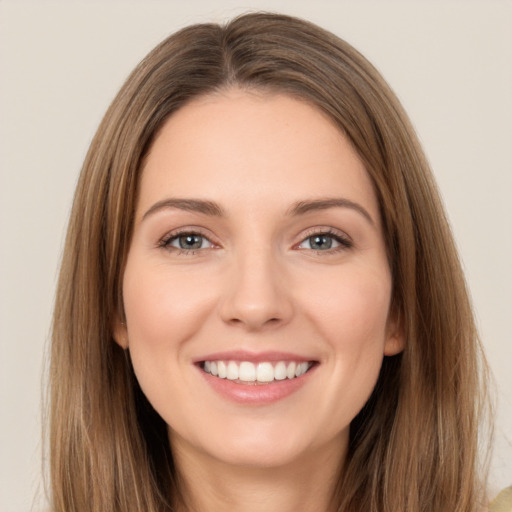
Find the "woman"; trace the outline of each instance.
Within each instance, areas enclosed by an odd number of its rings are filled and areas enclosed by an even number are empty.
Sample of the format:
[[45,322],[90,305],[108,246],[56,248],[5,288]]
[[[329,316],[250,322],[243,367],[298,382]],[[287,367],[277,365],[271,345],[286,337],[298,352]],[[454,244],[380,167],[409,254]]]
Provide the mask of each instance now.
[[111,105],[90,147],[76,192],[63,261],[54,318],[51,372],[51,469],[53,510],[178,510],[472,511],[481,509],[485,498],[477,457],[478,427],[482,410],[481,351],[459,261],[430,171],[408,120],[395,96],[374,68],[348,44],[307,22],[279,15],[255,14],[239,17],[226,26],[198,25],[182,30],[159,45],[136,68]]

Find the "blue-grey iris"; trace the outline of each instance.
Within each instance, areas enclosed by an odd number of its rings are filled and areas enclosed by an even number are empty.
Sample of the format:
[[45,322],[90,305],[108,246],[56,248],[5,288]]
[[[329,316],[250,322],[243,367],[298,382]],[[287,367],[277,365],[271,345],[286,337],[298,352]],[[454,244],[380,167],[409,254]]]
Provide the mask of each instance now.
[[316,235],[309,238],[310,244],[311,249],[320,250],[326,250],[331,248],[333,242],[332,237],[325,235]]
[[189,250],[193,249],[197,249],[201,248],[203,241],[203,237],[199,235],[191,234],[186,234],[188,235],[183,235],[179,237],[179,244],[180,248]]

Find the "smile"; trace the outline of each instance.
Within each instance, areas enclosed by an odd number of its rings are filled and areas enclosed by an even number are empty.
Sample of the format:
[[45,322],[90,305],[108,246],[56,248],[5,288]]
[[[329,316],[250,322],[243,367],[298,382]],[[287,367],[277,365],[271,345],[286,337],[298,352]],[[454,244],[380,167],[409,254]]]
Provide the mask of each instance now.
[[250,361],[227,361],[217,360],[215,361],[204,361],[201,366],[204,372],[216,377],[240,383],[255,384],[267,384],[276,381],[282,381],[288,379],[295,379],[302,376],[313,366],[313,362],[283,361],[254,363]]

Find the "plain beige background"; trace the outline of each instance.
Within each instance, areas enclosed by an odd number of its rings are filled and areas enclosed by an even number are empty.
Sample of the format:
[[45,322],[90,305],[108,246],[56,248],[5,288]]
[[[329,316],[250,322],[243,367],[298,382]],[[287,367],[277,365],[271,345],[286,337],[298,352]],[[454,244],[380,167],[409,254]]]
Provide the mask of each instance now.
[[418,131],[439,182],[465,266],[484,343],[496,379],[499,401],[491,484],[492,490],[512,484],[512,37],[512,2],[503,0],[363,1],[230,1],[198,1],[49,2],[0,1],[0,377],[1,381],[0,472],[0,511],[7,512],[42,510],[44,500],[32,498],[41,492],[41,426],[40,413],[45,343],[48,337],[58,263],[75,182],[88,145],[101,116],[129,71],[155,44],[179,27],[198,21],[222,21],[243,11],[262,9],[279,11],[305,17],[335,32],[358,48],[379,68],[403,102]]

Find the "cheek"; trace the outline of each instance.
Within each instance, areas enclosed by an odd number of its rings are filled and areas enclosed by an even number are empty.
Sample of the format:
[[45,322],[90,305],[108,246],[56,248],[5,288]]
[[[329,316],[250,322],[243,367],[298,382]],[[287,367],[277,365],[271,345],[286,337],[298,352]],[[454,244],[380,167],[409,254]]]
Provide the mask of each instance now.
[[190,341],[198,331],[198,326],[204,324],[213,300],[204,292],[210,288],[203,286],[204,281],[191,279],[186,270],[182,272],[171,272],[163,264],[148,265],[146,257],[145,264],[140,264],[136,254],[132,253],[132,257],[128,260],[123,282],[123,297],[128,329],[128,345],[135,374],[143,391],[157,411],[167,411],[169,400],[179,400],[179,394],[168,395],[168,389],[182,390],[188,376],[182,374],[183,363],[193,345]]
[[198,323],[211,302],[211,298],[207,294],[208,286],[201,286],[201,280],[191,279],[186,270],[182,272],[171,272],[162,265],[149,266],[137,265],[136,258],[127,264],[123,285],[123,296],[129,331],[130,344],[143,342],[154,347],[160,346],[169,348],[173,345],[186,340],[197,330]]
[[338,278],[331,280],[332,290],[327,294],[318,294],[313,298],[317,325],[322,330],[326,339],[330,341],[332,348],[336,350],[340,356],[363,353],[367,349],[383,348],[386,337],[388,315],[391,291],[391,280],[387,272],[373,274],[366,271],[358,272],[353,270]]
[[[328,348],[326,359],[332,379],[332,393],[324,395],[322,406],[326,411],[334,411],[337,419],[332,425],[347,425],[355,417],[371,394],[378,378],[382,363],[387,332],[387,321],[391,290],[391,279],[386,273],[374,274],[354,271],[339,280],[340,285],[335,287],[335,292],[328,294],[319,294],[314,297],[314,307],[311,312],[315,319],[315,324],[323,339],[327,341]],[[340,408],[340,396],[344,406]]]
[[150,402],[168,424],[176,420],[176,415],[181,416],[186,414],[187,401],[185,395],[189,386],[190,375],[182,370],[187,367],[188,357],[194,344],[193,337],[198,333],[198,326],[204,325],[212,304],[211,288],[204,279],[192,279],[186,268],[179,272],[172,271],[162,263],[148,264],[149,257],[139,258],[134,250],[128,260],[123,281],[123,296],[128,332],[128,345],[135,374],[142,390]]

